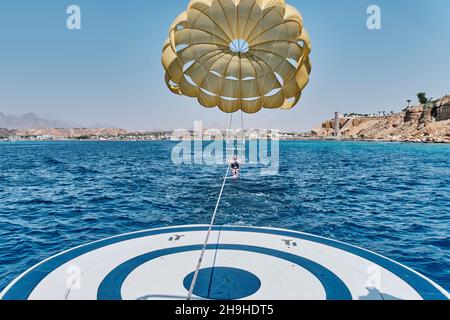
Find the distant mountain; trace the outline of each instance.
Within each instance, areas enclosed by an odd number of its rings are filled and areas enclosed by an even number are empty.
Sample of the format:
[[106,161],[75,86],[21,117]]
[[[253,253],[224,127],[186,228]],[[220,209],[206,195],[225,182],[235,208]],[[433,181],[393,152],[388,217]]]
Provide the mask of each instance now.
[[75,125],[55,120],[51,120],[39,117],[33,113],[28,113],[21,116],[7,115],[0,112],[0,128],[11,129],[36,129],[59,128],[73,128]]
[[110,125],[109,124],[101,123],[95,123],[95,124],[85,127],[88,128],[93,129],[97,128],[112,129],[120,129],[119,127]]

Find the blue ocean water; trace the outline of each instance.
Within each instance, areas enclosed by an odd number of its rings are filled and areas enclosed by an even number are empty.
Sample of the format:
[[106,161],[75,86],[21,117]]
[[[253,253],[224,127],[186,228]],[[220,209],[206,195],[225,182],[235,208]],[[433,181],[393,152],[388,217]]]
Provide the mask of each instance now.
[[[277,227],[302,231],[343,241],[375,251],[415,269],[450,291],[450,145],[437,145],[340,142],[281,142],[280,160],[281,166],[279,175],[261,176],[257,167],[245,166],[241,179],[227,183],[216,224],[228,224]],[[171,160],[172,142],[1,142],[0,147],[0,290],[28,268],[52,255],[81,244],[124,233],[157,227],[190,224],[208,224],[214,207],[225,171],[224,166],[174,165]]]

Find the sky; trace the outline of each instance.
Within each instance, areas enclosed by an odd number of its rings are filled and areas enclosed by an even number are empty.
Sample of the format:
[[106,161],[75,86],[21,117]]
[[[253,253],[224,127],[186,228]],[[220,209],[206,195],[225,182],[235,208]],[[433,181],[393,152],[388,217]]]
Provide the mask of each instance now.
[[[200,106],[195,99],[174,95],[166,88],[161,61],[161,51],[171,23],[187,6],[189,0],[39,0],[0,0],[0,112],[17,115],[31,112],[50,118],[69,121],[87,126],[114,126],[132,130],[192,128],[195,120],[203,120],[205,127],[224,128],[230,117],[216,109],[207,109]],[[313,66],[310,83],[304,92],[302,101],[292,110],[264,110],[255,115],[244,115],[246,128],[281,129],[291,131],[306,131],[333,117],[334,111],[368,113],[382,111],[399,111],[405,107],[407,98],[416,101],[416,92],[426,92],[429,97],[437,98],[450,93],[450,0],[287,0],[302,13],[305,27],[310,34],[312,43],[311,61]],[[368,5],[377,4],[381,9],[382,30],[369,30],[366,25]],[[74,4],[81,8],[81,30],[68,30],[66,26],[67,7]],[[235,116],[235,126],[240,125],[239,116]]]

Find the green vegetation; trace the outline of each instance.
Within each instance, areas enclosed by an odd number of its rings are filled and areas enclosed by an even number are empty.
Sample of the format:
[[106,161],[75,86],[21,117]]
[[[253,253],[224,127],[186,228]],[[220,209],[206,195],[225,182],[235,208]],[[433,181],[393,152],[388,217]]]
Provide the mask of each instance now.
[[426,93],[422,92],[421,92],[417,94],[418,100],[419,98],[419,103],[422,104],[427,104],[429,100],[428,99],[426,96]]
[[90,136],[84,135],[83,136],[79,136],[74,138],[76,140],[90,140],[91,138]]

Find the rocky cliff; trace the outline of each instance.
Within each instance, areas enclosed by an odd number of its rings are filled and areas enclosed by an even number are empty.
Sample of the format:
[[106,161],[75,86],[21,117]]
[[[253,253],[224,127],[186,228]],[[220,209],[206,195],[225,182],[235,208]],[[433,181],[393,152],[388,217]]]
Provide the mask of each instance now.
[[[438,100],[433,101],[425,105],[412,106],[406,109],[402,112],[385,116],[362,116],[342,117],[339,122],[339,134],[341,138],[348,139],[374,140],[395,141],[428,142],[445,142],[450,143],[450,96],[446,96]],[[330,138],[335,136],[335,120],[331,120],[323,123],[321,127],[312,130],[312,135],[321,138]]]

